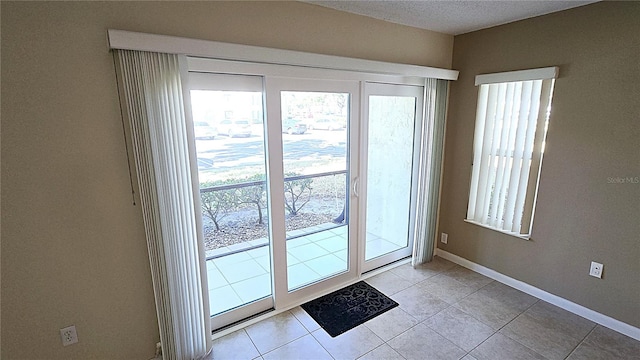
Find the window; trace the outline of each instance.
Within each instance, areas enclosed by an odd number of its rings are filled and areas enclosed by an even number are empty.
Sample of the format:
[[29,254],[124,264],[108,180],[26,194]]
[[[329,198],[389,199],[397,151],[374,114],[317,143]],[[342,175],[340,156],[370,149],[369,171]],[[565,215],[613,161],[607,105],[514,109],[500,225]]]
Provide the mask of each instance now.
[[493,74],[477,75],[476,80],[479,90],[474,139],[472,172],[466,221],[520,237],[529,238],[531,229],[548,121],[554,82],[558,72],[558,67],[546,68]]

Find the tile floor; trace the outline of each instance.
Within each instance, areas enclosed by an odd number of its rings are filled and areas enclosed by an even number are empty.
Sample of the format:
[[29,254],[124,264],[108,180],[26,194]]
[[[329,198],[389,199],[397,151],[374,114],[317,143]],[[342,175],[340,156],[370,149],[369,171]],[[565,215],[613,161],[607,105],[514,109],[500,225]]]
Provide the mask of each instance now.
[[215,340],[212,353],[207,359],[438,359],[488,360],[513,359],[557,359],[584,360],[640,359],[640,342],[630,338],[545,302],[445,260],[436,257],[433,261],[416,269],[407,264],[390,270],[365,280],[398,302],[399,306],[333,339],[299,307],[272,317]]
[[[258,248],[232,254],[207,261],[207,271],[209,286],[210,310],[213,315],[262,298],[271,295],[269,246]],[[288,287],[292,289],[346,270],[347,246],[346,236],[347,226],[335,227],[335,224],[322,224],[314,227],[288,232],[289,237],[314,232],[309,235],[298,237],[287,241]],[[366,254],[367,258],[373,258],[397,249],[404,247],[371,234],[367,236]],[[267,239],[259,239],[248,243],[238,244],[218,249],[208,254],[223,254],[257,245],[266,244]]]

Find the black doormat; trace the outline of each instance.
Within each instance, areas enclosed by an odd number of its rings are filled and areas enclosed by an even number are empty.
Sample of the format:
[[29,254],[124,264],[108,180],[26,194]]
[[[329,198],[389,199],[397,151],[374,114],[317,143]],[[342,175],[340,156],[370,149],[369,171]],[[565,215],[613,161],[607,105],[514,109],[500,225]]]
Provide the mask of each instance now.
[[362,281],[354,284],[306,303],[300,306],[331,336],[335,337],[399,305],[398,303],[392,300],[373,287]]

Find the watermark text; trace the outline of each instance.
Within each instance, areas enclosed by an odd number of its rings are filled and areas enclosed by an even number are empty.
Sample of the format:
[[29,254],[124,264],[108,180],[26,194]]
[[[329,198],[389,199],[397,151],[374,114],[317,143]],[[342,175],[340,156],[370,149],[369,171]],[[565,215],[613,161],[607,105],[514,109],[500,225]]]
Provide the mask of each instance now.
[[608,177],[607,179],[607,183],[610,184],[640,184],[640,177],[636,176],[637,177]]

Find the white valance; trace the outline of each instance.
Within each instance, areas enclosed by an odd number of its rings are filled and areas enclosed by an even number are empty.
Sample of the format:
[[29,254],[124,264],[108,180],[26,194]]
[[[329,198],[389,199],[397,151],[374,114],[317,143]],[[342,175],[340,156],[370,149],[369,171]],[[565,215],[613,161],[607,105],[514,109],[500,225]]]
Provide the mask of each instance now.
[[459,71],[424,66],[393,63],[312,53],[236,44],[171,36],[126,31],[110,29],[108,33],[109,47],[113,49],[134,50],[205,57],[215,59],[298,66],[324,69],[343,70],[379,74],[410,76],[448,80],[457,80]]
[[559,73],[559,67],[547,67],[541,68],[523,70],[477,75],[475,79],[475,85],[509,82],[522,81],[539,80],[556,79]]

